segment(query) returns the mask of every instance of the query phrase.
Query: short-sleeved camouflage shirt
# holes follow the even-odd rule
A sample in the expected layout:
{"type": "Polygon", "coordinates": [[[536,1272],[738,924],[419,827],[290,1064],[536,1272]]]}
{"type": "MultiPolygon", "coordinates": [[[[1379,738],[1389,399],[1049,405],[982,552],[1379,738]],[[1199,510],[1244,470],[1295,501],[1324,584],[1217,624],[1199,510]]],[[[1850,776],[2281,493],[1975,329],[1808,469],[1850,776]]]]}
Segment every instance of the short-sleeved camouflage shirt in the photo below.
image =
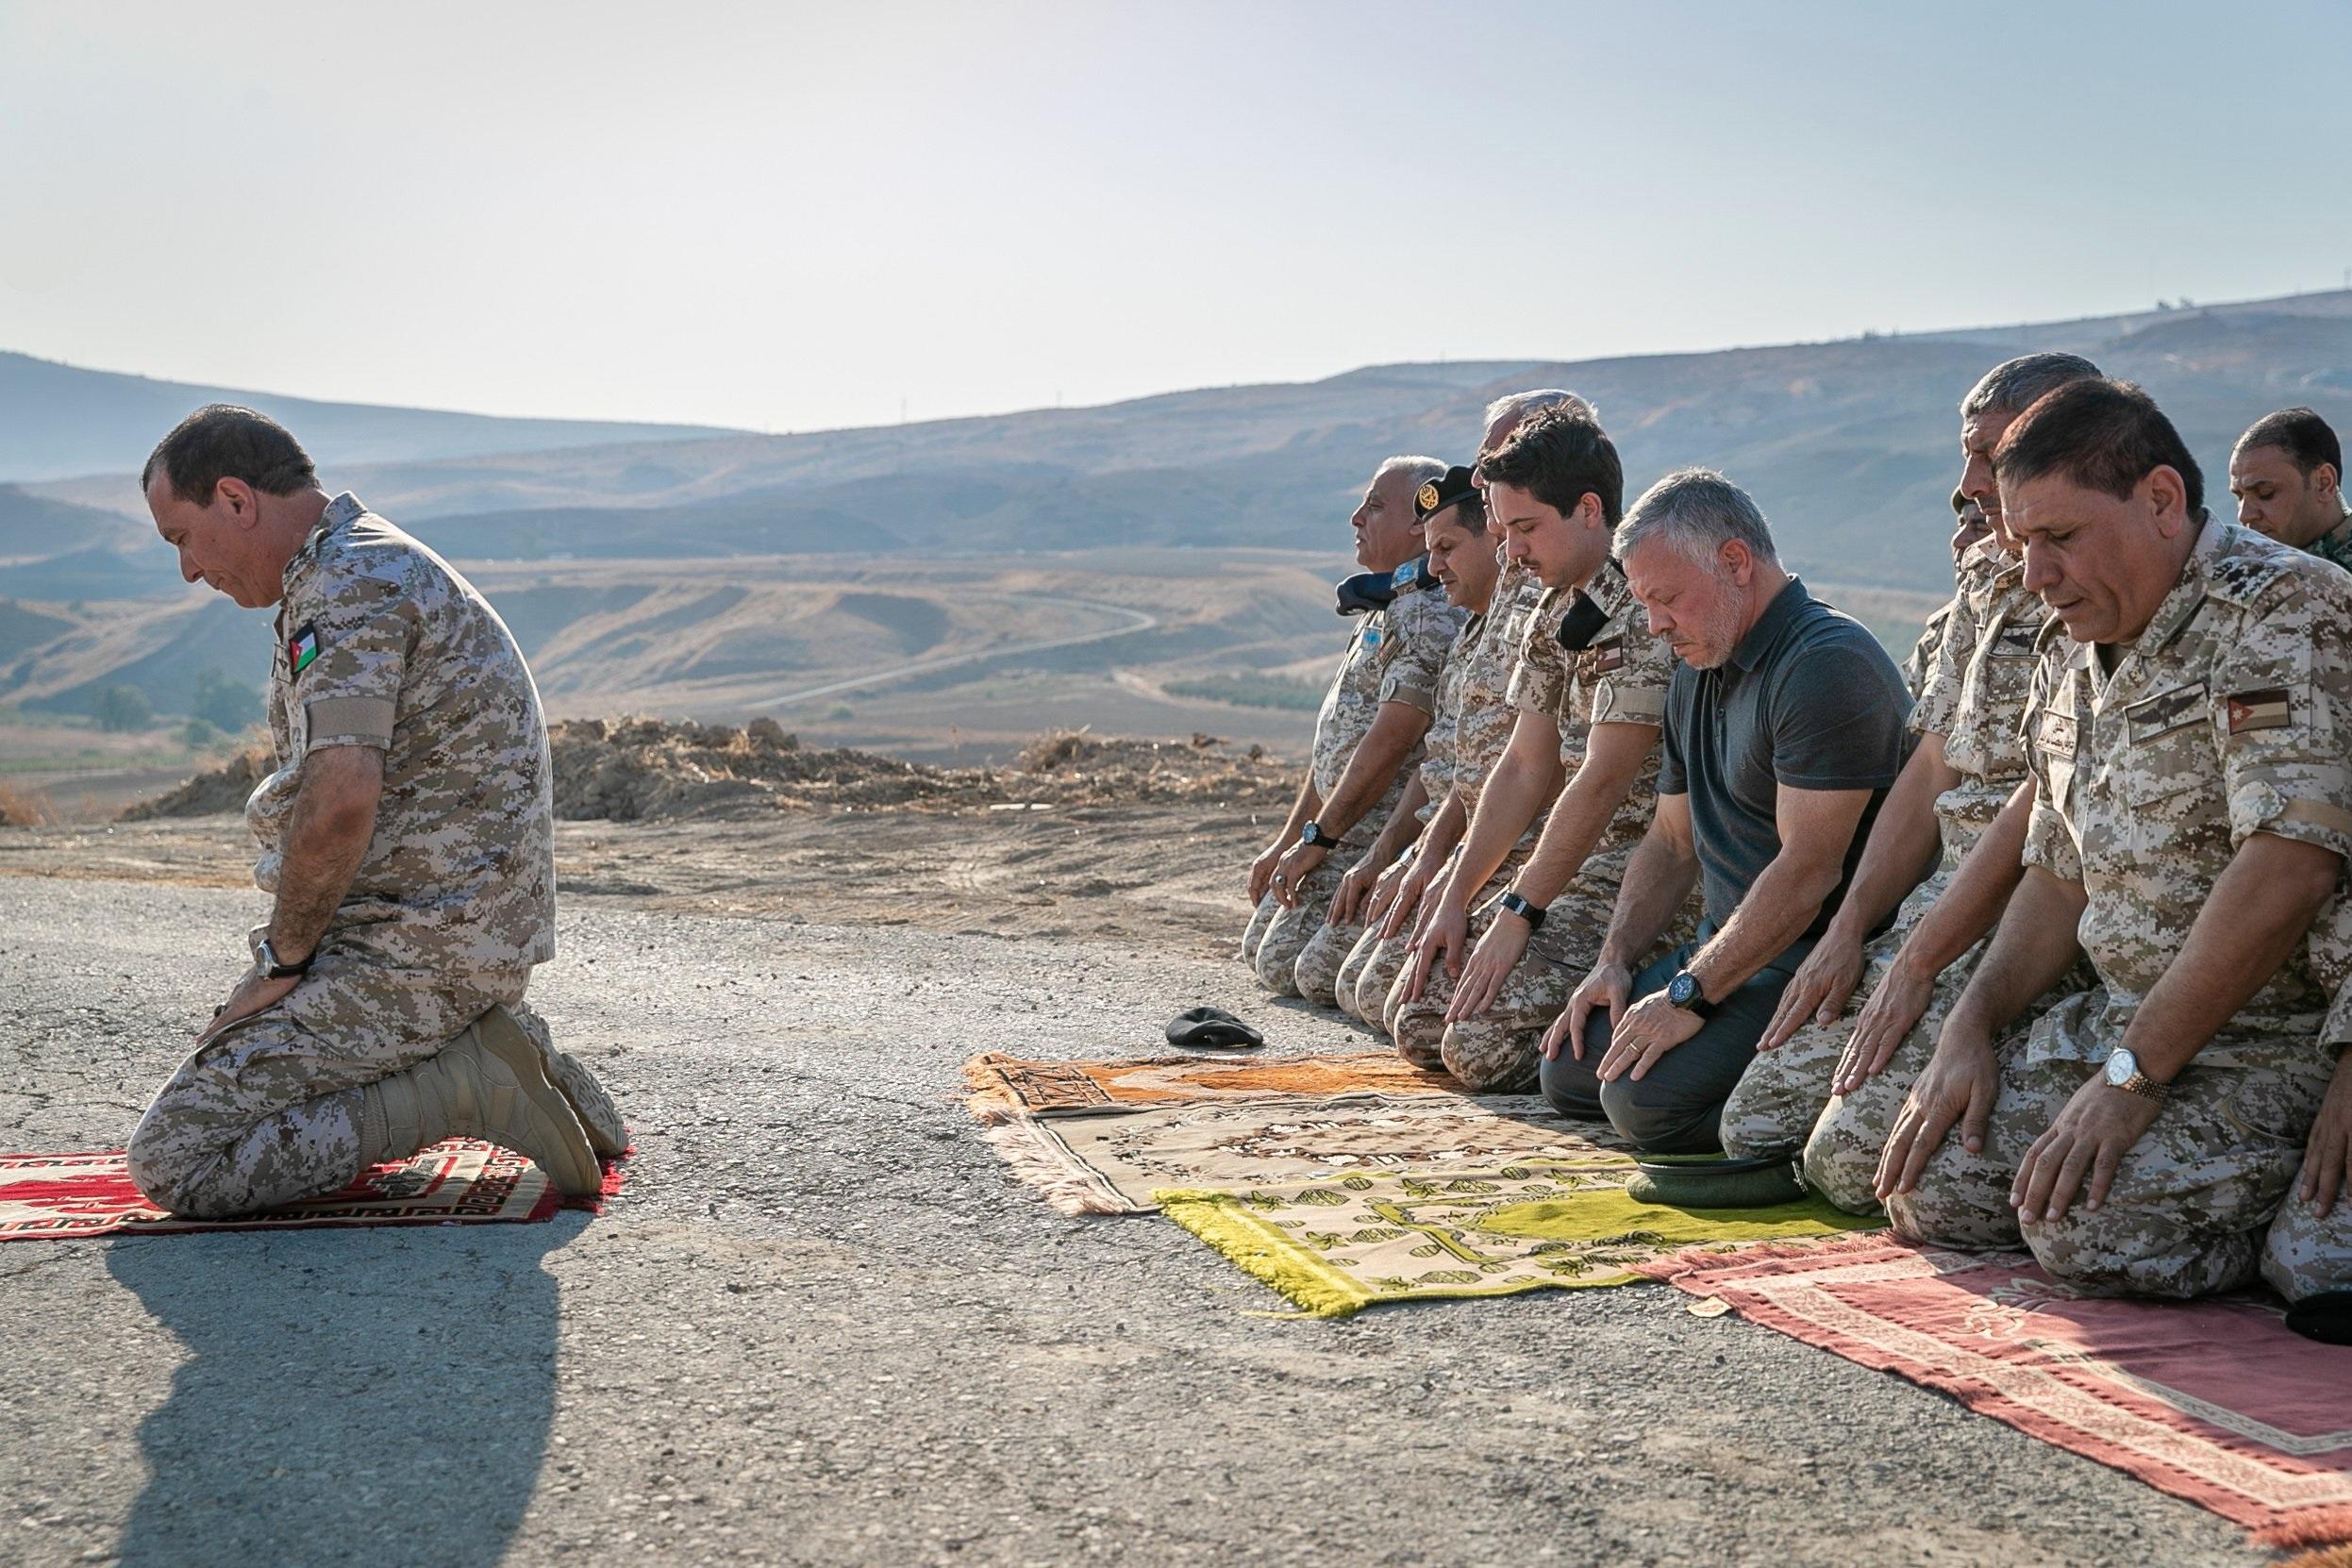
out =
{"type": "Polygon", "coordinates": [[[2019,728],[2038,662],[2038,638],[2049,613],[2040,598],[2023,586],[2023,562],[1986,540],[1968,552],[1943,644],[1910,720],[1912,732],[1943,734],[1945,760],[1961,777],[1936,800],[1946,868],[1954,867],[1998,813],[2026,774],[2027,760],[2019,728]]]}
{"type": "MultiPolygon", "coordinates": [[[[2237,526],[2208,520],[2180,578],[2110,676],[2103,676],[2094,649],[2046,628],[2024,727],[2038,794],[2024,860],[2083,886],[2089,900],[2078,929],[2082,944],[2110,993],[2126,1007],[2142,999],[2177,959],[2198,914],[2244,838],[2262,831],[2352,856],[2352,664],[2344,629],[2352,624],[2352,577],[2310,556],[2237,526]]],[[[2284,963],[2225,1030],[2261,1029],[2263,1019],[2312,1018],[2328,1007],[2327,977],[2316,976],[2308,946],[2284,963]]]]}
{"type": "Polygon", "coordinates": [[[361,949],[393,966],[447,975],[512,972],[549,959],[555,951],[552,779],[545,726],[535,684],[510,634],[483,597],[438,556],[345,493],[335,498],[286,571],[268,708],[277,768],[249,797],[246,816],[261,846],[256,882],[275,892],[302,761],[311,749],[361,744],[384,750],[384,779],[373,839],[325,938],[326,944],[361,949]]]}
{"type": "MultiPolygon", "coordinates": [[[[1663,727],[1666,696],[1676,662],[1670,644],[1652,634],[1621,568],[1610,559],[1582,591],[1549,591],[1529,621],[1506,698],[1514,709],[1548,714],[1560,727],[1562,761],[1571,778],[1583,762],[1592,726],[1604,723],[1636,723],[1663,727]],[[1569,650],[1559,642],[1561,624],[1579,600],[1588,601],[1602,619],[1580,649],[1569,650]]],[[[1614,885],[1634,847],[1646,832],[1654,811],[1659,752],[1655,747],[1578,875],[1614,885]]]]}
{"type": "MultiPolygon", "coordinates": [[[[1447,603],[1443,592],[1431,587],[1400,592],[1388,606],[1365,615],[1352,637],[1319,711],[1310,757],[1309,776],[1318,795],[1328,800],[1382,704],[1395,700],[1436,716],[1441,676],[1449,649],[1467,614],[1447,603]]],[[[1367,811],[1344,842],[1369,842],[1393,806],[1402,784],[1391,786],[1375,810],[1367,811]]],[[[1418,747],[1399,772],[1399,779],[1421,762],[1418,747]]]]}
{"type": "Polygon", "coordinates": [[[1947,629],[1960,605],[1960,594],[1956,595],[1930,613],[1901,667],[1903,682],[1914,704],[1910,722],[1915,731],[1919,728],[1920,705],[1925,695],[1927,682],[1947,634],[1947,629]]]}

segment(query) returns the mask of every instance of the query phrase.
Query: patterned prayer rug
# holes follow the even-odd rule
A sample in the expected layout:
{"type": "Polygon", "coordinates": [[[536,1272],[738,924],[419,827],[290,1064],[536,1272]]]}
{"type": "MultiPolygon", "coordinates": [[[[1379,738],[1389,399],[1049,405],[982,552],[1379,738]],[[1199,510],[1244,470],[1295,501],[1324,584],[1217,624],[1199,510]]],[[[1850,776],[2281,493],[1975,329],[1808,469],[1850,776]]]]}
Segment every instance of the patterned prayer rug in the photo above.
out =
{"type": "Polygon", "coordinates": [[[2309,1342],[2287,1329],[2277,1299],[2235,1296],[2181,1303],[2088,1297],[2047,1276],[2027,1255],[1925,1250],[1874,1235],[1733,1257],[1684,1257],[1644,1266],[1645,1271],[1804,1342],[1874,1369],[1891,1370],[2040,1439],[2127,1472],[2252,1529],[2261,1543],[2289,1548],[2352,1541],[2352,1349],[2309,1342]]]}
{"type": "MultiPolygon", "coordinates": [[[[0,1242],[151,1235],[189,1231],[364,1226],[542,1221],[568,1206],[596,1210],[602,1199],[564,1200],[531,1161],[496,1146],[474,1140],[450,1140],[420,1152],[404,1162],[377,1166],[342,1190],[265,1212],[220,1222],[175,1218],[146,1202],[129,1177],[122,1152],[0,1156],[0,1242]]],[[[620,1165],[606,1164],[604,1196],[619,1192],[623,1177],[620,1165]]]]}
{"type": "Polygon", "coordinates": [[[1818,1199],[1767,1208],[1697,1210],[1643,1204],[1624,1193],[1625,1156],[1580,1161],[1524,1160],[1488,1171],[1367,1173],[1233,1192],[1163,1191],[1159,1194],[1166,1215],[1314,1317],[1337,1317],[1386,1302],[1505,1295],[1547,1287],[1608,1287],[1657,1277],[1655,1265],[1696,1244],[1733,1246],[1874,1226],[1883,1222],[1851,1216],[1818,1199]]]}
{"type": "Polygon", "coordinates": [[[1320,1095],[1368,1093],[1394,1095],[1459,1093],[1460,1086],[1447,1075],[1412,1067],[1391,1050],[1322,1056],[1232,1059],[1176,1056],[1106,1061],[1026,1059],[1001,1053],[985,1053],[965,1063],[964,1074],[973,1091],[969,1108],[982,1123],[1001,1123],[1020,1114],[1049,1116],[1154,1107],[1238,1096],[1320,1095]]]}
{"type": "Polygon", "coordinates": [[[1083,1114],[1016,1118],[982,1130],[1016,1176],[1066,1214],[1134,1214],[1156,1210],[1155,1189],[1240,1189],[1368,1171],[1479,1169],[1537,1158],[1611,1170],[1620,1180],[1632,1162],[1607,1126],[1565,1121],[1537,1096],[1397,1096],[1355,1094],[1240,1097],[1083,1114]]]}

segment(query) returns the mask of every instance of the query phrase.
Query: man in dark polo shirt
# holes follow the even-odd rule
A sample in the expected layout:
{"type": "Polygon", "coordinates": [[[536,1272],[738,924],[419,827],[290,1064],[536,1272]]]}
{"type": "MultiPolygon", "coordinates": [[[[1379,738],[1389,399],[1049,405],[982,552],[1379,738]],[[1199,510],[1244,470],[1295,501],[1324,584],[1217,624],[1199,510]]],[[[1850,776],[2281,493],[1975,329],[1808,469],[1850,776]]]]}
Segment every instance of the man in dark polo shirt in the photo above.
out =
{"type": "Polygon", "coordinates": [[[1680,660],[1668,692],[1656,817],[1627,866],[1600,958],[1543,1042],[1543,1093],[1565,1115],[1607,1119],[1640,1148],[1667,1154],[1717,1150],[1721,1107],[1749,1064],[1783,988],[1839,907],[1878,807],[1906,759],[1908,697],[1899,672],[1869,630],[1817,600],[1781,568],[1765,520],[1746,493],[1713,471],[1689,469],[1666,476],[1642,497],[1616,530],[1615,552],[1655,633],[1670,642],[1680,660]],[[1643,964],[1696,883],[1705,895],[1698,938],[1643,964]]]}

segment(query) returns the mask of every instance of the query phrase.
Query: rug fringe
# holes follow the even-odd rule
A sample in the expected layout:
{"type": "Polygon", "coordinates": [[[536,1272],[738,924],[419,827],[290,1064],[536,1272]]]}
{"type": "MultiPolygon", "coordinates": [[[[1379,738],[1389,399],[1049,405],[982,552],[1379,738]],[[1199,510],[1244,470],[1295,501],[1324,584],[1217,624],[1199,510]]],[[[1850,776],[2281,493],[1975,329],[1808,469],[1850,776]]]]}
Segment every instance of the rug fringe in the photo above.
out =
{"type": "Polygon", "coordinates": [[[1076,1168],[1051,1145],[1026,1118],[1015,1119],[981,1128],[980,1136],[994,1149],[1014,1178],[1036,1191],[1049,1206],[1071,1216],[1145,1214],[1151,1210],[1127,1203],[1081,1168],[1076,1168]]]}
{"type": "Polygon", "coordinates": [[[2339,1568],[2339,1562],[2352,1565],[2352,1507],[2341,1506],[2299,1511],[2286,1519],[2252,1532],[2256,1543],[2277,1550],[2303,1548],[2335,1549],[2344,1552],[2342,1559],[2328,1559],[2323,1551],[2310,1563],[2300,1557],[2294,1560],[2294,1568],[2339,1568]]]}
{"type": "Polygon", "coordinates": [[[1234,1206],[1231,1193],[1204,1190],[1164,1190],[1154,1193],[1167,1216],[1244,1272],[1303,1309],[1298,1316],[1328,1319],[1350,1315],[1370,1304],[1361,1295],[1339,1288],[1315,1276],[1284,1265],[1266,1245],[1260,1234],[1234,1206]]]}

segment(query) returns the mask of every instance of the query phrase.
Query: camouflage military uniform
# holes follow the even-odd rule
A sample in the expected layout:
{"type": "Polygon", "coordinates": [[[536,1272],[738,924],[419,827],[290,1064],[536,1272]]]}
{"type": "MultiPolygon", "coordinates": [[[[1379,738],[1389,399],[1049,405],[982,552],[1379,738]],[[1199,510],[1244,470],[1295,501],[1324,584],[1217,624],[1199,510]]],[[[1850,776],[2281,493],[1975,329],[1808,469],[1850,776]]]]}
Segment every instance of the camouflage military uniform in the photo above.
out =
{"type": "MultiPolygon", "coordinates": [[[[1298,961],[1298,973],[1319,980],[1326,972],[1333,976],[1331,1003],[1346,1015],[1377,1029],[1385,1029],[1381,1005],[1404,960],[1410,930],[1383,942],[1376,928],[1359,923],[1326,924],[1311,936],[1298,961]]],[[[1418,774],[1427,800],[1418,815],[1424,828],[1453,789],[1457,752],[1456,742],[1465,642],[1477,637],[1483,621],[1473,616],[1456,635],[1438,676],[1437,706],[1420,753],[1418,774]]],[[[1425,847],[1418,840],[1399,857],[1409,870],[1425,847]]]]}
{"type": "Polygon", "coordinates": [[[2340,567],[2352,571],[2352,509],[2347,509],[2343,519],[2333,527],[2307,546],[2309,552],[2340,567]]]}
{"type": "Polygon", "coordinates": [[[2025,747],[2018,731],[2036,665],[2036,642],[2048,613],[2040,598],[2023,586],[2023,563],[1987,539],[1963,557],[1958,590],[1937,638],[1936,658],[1907,723],[1913,733],[1945,736],[1945,761],[1960,777],[1935,801],[1942,849],[1941,864],[1899,906],[1889,928],[1865,946],[1862,976],[1842,1017],[1828,1025],[1806,1025],[1777,1051],[1760,1052],[1726,1103],[1721,1129],[1726,1152],[1738,1159],[1807,1149],[1808,1179],[1833,1200],[1860,1213],[1877,1209],[1873,1188],[1878,1155],[1914,1079],[1929,1059],[1943,1021],[1973,973],[1981,942],[1939,976],[1926,1012],[1880,1073],[1852,1095],[1832,1100],[1829,1086],[1862,1005],[1889,973],[1899,948],[2026,774],[2025,747]]]}
{"type": "MultiPolygon", "coordinates": [[[[2290,1301],[2330,1291],[2352,1290],[2352,1181],[2347,1181],[2326,1217],[2314,1213],[2292,1182],[2267,1234],[2260,1264],[2263,1278],[2290,1301]]],[[[2336,1072],[2352,1072],[2352,1055],[2344,1054],[2352,1041],[2352,984],[2341,985],[2320,1037],[2321,1045],[2336,1056],[2336,1072]]],[[[2341,923],[2331,923],[2331,929],[2341,929],[2341,923]]]]}
{"type": "Polygon", "coordinates": [[[1964,588],[1930,614],[1901,668],[1904,685],[1916,706],[1923,698],[1951,622],[1962,606],[1964,588]]]}
{"type": "MultiPolygon", "coordinates": [[[[1660,725],[1675,659],[1669,645],[1653,636],[1620,568],[1610,559],[1581,592],[1547,591],[1525,623],[1493,725],[1493,750],[1476,778],[1481,789],[1520,711],[1540,712],[1558,724],[1566,777],[1573,778],[1582,763],[1593,725],[1624,722],[1660,725]],[[1565,649],[1558,639],[1562,619],[1579,598],[1589,599],[1604,619],[1579,650],[1565,649]]],[[[1541,1037],[1593,962],[1609,924],[1626,862],[1647,829],[1654,809],[1657,756],[1654,750],[1576,875],[1549,905],[1547,918],[1486,1013],[1443,1026],[1452,982],[1439,973],[1420,1003],[1423,1029],[1443,1026],[1436,1043],[1441,1063],[1463,1082],[1488,1091],[1532,1087],[1541,1037]]],[[[1540,822],[1477,898],[1483,915],[1470,926],[1473,944],[1492,920],[1491,900],[1506,891],[1533,847],[1540,822]]],[[[1397,1020],[1400,1047],[1409,1034],[1402,1014],[1397,1020]]]]}
{"type": "Polygon", "coordinates": [[[130,1172],[148,1196],[177,1212],[210,1216],[246,1211],[345,1184],[358,1173],[359,1090],[431,1057],[492,1006],[518,1009],[532,967],[554,955],[551,772],[540,701],[518,648],[487,602],[442,560],[344,493],[335,499],[286,570],[268,711],[278,767],[253,792],[246,814],[259,843],[257,884],[275,892],[302,761],[310,751],[343,745],[376,746],[386,755],[374,836],[308,972],[281,1002],[206,1038],[157,1094],[130,1141],[130,1172]]]}
{"type": "MultiPolygon", "coordinates": [[[[1319,797],[1327,801],[1383,704],[1399,701],[1434,715],[1440,672],[1447,648],[1465,616],[1434,589],[1408,589],[1384,608],[1368,614],[1353,637],[1319,712],[1310,761],[1310,776],[1319,797]]],[[[1401,792],[1406,771],[1418,760],[1418,747],[1382,794],[1299,887],[1297,904],[1284,909],[1268,892],[1244,937],[1243,953],[1264,986],[1281,995],[1303,994],[1330,1006],[1342,945],[1329,962],[1302,976],[1297,972],[1298,959],[1324,921],[1343,873],[1371,845],[1401,792]]]]}
{"type": "MultiPolygon", "coordinates": [[[[2104,987],[2070,997],[2003,1044],[2002,1082],[1986,1158],[1969,1159],[1951,1140],[1931,1158],[1917,1190],[1889,1202],[1895,1227],[1910,1238],[1953,1244],[2000,1244],[2019,1234],[2006,1201],[2019,1159],[2121,1040],[2136,1008],[2174,960],[2240,843],[2258,831],[2352,854],[2352,778],[2342,739],[2352,715],[2352,669],[2340,630],[2352,621],[2352,577],[2233,525],[2206,522],[2183,573],[2137,642],[2104,679],[2093,649],[2046,633],[2025,728],[2038,799],[2024,858],[2086,891],[2078,936],[2104,987]]],[[[2052,1275],[2093,1289],[2191,1297],[2250,1280],[2261,1235],[2287,1193],[2334,1062],[2319,1028],[2346,948],[2347,901],[2339,899],[2310,936],[2177,1076],[2157,1121],[2122,1160],[2104,1206],[2024,1226],[2023,1239],[2052,1275]]]]}

